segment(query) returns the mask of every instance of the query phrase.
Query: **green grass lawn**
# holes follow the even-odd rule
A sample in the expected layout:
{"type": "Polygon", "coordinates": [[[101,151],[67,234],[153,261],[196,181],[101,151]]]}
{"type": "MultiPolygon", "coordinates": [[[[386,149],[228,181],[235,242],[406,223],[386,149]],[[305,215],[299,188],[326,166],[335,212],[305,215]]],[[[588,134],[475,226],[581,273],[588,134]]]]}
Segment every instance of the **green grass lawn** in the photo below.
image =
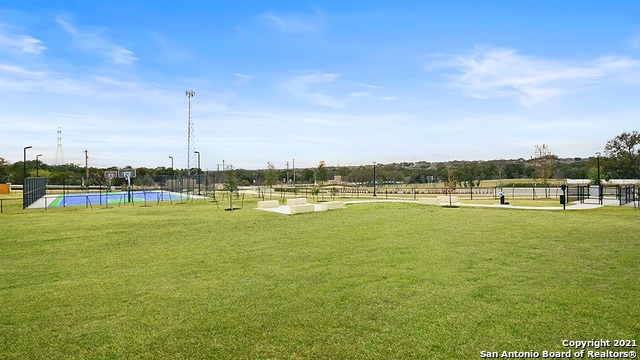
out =
{"type": "Polygon", "coordinates": [[[353,204],[342,210],[288,216],[253,210],[255,202],[245,201],[242,211],[227,212],[203,202],[171,205],[11,212],[0,217],[0,359],[49,358],[165,358],[170,359],[221,358],[227,359],[298,358],[364,359],[400,358],[449,359],[479,358],[480,351],[566,351],[561,340],[640,339],[640,210],[629,208],[606,208],[583,211],[533,211],[478,208],[450,208],[402,203],[353,204]]]}

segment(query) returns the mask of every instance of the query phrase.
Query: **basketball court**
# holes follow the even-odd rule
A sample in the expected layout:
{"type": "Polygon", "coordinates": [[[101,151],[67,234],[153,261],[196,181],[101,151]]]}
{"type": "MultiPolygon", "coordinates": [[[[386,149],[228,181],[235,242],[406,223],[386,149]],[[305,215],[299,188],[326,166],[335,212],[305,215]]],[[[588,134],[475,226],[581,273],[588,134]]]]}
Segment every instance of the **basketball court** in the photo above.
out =
{"type": "Polygon", "coordinates": [[[51,195],[47,195],[42,197],[28,207],[30,209],[53,208],[72,206],[84,206],[88,207],[99,206],[119,206],[132,203],[140,205],[164,202],[182,202],[194,199],[206,199],[202,196],[157,190],[151,190],[149,191],[122,191],[103,193],[82,193],[51,195]]]}

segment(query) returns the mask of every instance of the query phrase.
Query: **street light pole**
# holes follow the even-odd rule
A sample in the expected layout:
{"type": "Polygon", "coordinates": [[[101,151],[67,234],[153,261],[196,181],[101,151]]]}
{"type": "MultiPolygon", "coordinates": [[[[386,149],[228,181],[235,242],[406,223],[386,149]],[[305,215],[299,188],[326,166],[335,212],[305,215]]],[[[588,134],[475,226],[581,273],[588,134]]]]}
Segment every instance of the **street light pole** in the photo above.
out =
{"type": "Polygon", "coordinates": [[[25,180],[27,175],[26,172],[27,167],[26,164],[26,155],[27,149],[31,149],[33,147],[31,146],[26,146],[28,147],[24,147],[23,152],[24,157],[23,160],[23,184],[24,182],[24,178],[25,180]]]}
{"type": "Polygon", "coordinates": [[[36,155],[36,177],[39,177],[39,157],[44,155],[40,154],[37,154],[39,155],[36,155]]]}
{"type": "Polygon", "coordinates": [[[601,153],[600,152],[596,152],[597,158],[597,175],[598,191],[598,195],[599,203],[601,206],[603,202],[602,193],[601,181],[600,166],[600,157],[601,153]]]}
{"type": "MultiPolygon", "coordinates": [[[[174,160],[173,156],[168,156],[171,160],[171,180],[170,178],[171,184],[171,191],[175,190],[174,189],[175,183],[175,179],[173,178],[174,174],[174,160]]],[[[166,180],[165,182],[165,187],[166,185],[166,180]]]]}
{"type": "Polygon", "coordinates": [[[200,182],[200,153],[199,151],[195,151],[193,152],[197,154],[198,162],[198,169],[196,170],[196,174],[198,174],[198,195],[202,194],[201,193],[200,182]]]}
{"type": "Polygon", "coordinates": [[[373,162],[373,178],[374,192],[373,196],[375,197],[377,196],[376,185],[376,162],[373,162]]]}

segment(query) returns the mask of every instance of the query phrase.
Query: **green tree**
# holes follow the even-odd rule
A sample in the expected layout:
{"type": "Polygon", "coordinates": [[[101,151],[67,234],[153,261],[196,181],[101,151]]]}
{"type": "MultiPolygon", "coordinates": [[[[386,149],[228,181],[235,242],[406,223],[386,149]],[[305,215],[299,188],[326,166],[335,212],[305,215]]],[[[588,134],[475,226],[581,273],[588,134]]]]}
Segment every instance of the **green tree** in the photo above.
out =
{"type": "Polygon", "coordinates": [[[270,199],[272,199],[272,189],[275,184],[277,184],[278,180],[278,175],[273,164],[274,163],[268,162],[267,165],[267,169],[265,173],[265,182],[268,187],[269,185],[270,191],[270,199]]]}
{"type": "Polygon", "coordinates": [[[457,178],[462,182],[464,182],[469,186],[471,194],[471,199],[473,199],[473,189],[476,180],[480,178],[482,172],[477,162],[464,162],[457,170],[455,173],[457,178]]]}
{"type": "Polygon", "coordinates": [[[6,159],[2,157],[0,157],[0,183],[4,183],[8,182],[9,178],[10,170],[9,164],[10,165],[6,159]]]}
{"type": "Polygon", "coordinates": [[[605,147],[605,152],[609,157],[607,172],[611,172],[610,176],[620,178],[640,178],[640,134],[636,130],[631,132],[625,132],[608,141],[605,147]]]}
{"type": "Polygon", "coordinates": [[[302,181],[309,184],[314,182],[314,178],[315,174],[313,170],[307,168],[302,171],[301,176],[302,181]]]}

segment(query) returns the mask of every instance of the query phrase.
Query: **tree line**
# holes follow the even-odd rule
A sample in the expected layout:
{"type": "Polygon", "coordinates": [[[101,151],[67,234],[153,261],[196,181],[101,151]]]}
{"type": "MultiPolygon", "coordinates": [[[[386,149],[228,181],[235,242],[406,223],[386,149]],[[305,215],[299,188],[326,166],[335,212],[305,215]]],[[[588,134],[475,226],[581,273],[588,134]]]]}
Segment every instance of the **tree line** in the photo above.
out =
{"type": "MultiPolygon", "coordinates": [[[[452,176],[460,186],[470,187],[477,186],[480,181],[492,179],[507,183],[509,179],[530,179],[544,183],[550,179],[586,179],[597,180],[599,162],[601,179],[620,178],[640,179],[640,134],[636,131],[622,133],[606,143],[604,153],[587,158],[558,158],[547,145],[536,146],[532,157],[528,159],[492,160],[488,161],[408,162],[385,164],[331,167],[320,161],[318,167],[292,170],[288,169],[276,169],[271,162],[266,164],[264,170],[234,169],[230,172],[222,171],[213,171],[206,173],[222,183],[226,173],[233,175],[239,186],[262,185],[293,184],[294,180],[296,184],[320,184],[339,176],[342,181],[358,184],[367,184],[373,181],[375,165],[376,183],[392,183],[417,184],[447,182],[452,176]]],[[[49,184],[60,184],[67,179],[82,179],[86,176],[87,168],[75,164],[56,165],[47,164],[36,160],[29,160],[26,165],[28,177],[46,177],[49,184]]],[[[0,183],[11,183],[22,184],[24,176],[24,162],[10,163],[0,156],[0,183]]],[[[162,167],[151,168],[139,167],[137,171],[137,177],[157,182],[168,176],[186,176],[187,170],[162,167]]],[[[97,184],[104,183],[104,172],[117,170],[117,167],[103,168],[89,167],[89,184],[97,184]]],[[[198,174],[205,174],[202,170],[198,169],[198,174]]],[[[113,179],[116,183],[123,180],[113,179]]]]}

